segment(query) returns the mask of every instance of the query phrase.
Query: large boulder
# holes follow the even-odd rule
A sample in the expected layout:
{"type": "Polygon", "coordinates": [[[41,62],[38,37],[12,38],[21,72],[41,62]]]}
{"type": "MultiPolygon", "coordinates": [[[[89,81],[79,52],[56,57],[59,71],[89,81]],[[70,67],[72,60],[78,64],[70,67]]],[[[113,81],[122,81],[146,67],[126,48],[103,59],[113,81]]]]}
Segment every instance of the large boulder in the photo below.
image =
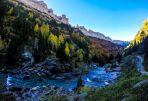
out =
{"type": "Polygon", "coordinates": [[[139,87],[145,84],[148,84],[148,80],[144,80],[140,82],[135,85],[134,86],[133,88],[139,87]]]}
{"type": "Polygon", "coordinates": [[[47,75],[52,75],[50,71],[44,70],[43,72],[47,75]]]}

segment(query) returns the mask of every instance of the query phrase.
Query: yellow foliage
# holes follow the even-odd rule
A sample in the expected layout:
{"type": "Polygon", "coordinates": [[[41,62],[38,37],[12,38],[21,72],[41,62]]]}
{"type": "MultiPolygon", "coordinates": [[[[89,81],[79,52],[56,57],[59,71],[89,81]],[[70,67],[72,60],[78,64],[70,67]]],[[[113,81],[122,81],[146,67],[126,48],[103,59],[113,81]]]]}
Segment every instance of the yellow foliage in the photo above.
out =
{"type": "Polygon", "coordinates": [[[13,11],[13,7],[11,7],[11,8],[8,12],[8,14],[11,14],[13,11]]]}
{"type": "Polygon", "coordinates": [[[42,23],[40,19],[38,18],[36,18],[35,21],[40,24],[42,23]]]}
{"type": "Polygon", "coordinates": [[[70,45],[70,50],[71,50],[73,54],[75,49],[75,48],[73,44],[70,45]]]}
{"type": "Polygon", "coordinates": [[[57,27],[59,31],[60,29],[61,31],[61,27],[57,27]]]}
{"type": "Polygon", "coordinates": [[[46,38],[48,38],[49,34],[49,25],[47,23],[46,26],[44,21],[41,27],[41,31],[42,35],[46,38]]]}
{"type": "Polygon", "coordinates": [[[60,45],[60,41],[58,40],[57,36],[56,36],[51,33],[48,39],[50,42],[52,46],[52,48],[53,50],[55,46],[56,50],[60,45]]]}
{"type": "Polygon", "coordinates": [[[81,49],[76,51],[77,56],[80,60],[82,63],[83,59],[83,55],[84,51],[81,49]]]}
{"type": "Polygon", "coordinates": [[[29,18],[33,18],[34,14],[30,12],[29,13],[28,15],[31,17],[29,18]]]}
{"type": "Polygon", "coordinates": [[[148,31],[148,19],[146,19],[143,23],[143,25],[140,30],[141,31],[138,31],[137,35],[136,35],[134,40],[130,43],[130,45],[125,48],[125,50],[133,46],[135,41],[137,42],[135,43],[141,43],[144,37],[148,36],[148,33],[144,33],[148,31]]]}
{"type": "Polygon", "coordinates": [[[66,41],[65,46],[65,47],[69,47],[69,45],[66,41]]]}
{"type": "Polygon", "coordinates": [[[68,47],[65,47],[65,53],[68,57],[69,55],[69,53],[70,51],[68,47]]]}
{"type": "Polygon", "coordinates": [[[28,18],[26,18],[26,21],[28,21],[28,18]]]}
{"type": "Polygon", "coordinates": [[[59,41],[62,43],[64,43],[64,37],[61,35],[59,35],[59,41]]]}
{"type": "Polygon", "coordinates": [[[37,23],[34,29],[35,32],[38,32],[39,31],[39,27],[37,23]]]}

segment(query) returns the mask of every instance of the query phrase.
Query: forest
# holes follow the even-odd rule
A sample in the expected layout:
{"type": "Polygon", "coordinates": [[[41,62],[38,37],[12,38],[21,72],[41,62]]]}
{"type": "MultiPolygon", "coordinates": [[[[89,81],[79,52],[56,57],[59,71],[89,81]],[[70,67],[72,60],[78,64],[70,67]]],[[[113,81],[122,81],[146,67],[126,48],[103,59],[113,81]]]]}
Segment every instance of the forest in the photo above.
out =
{"type": "MultiPolygon", "coordinates": [[[[110,46],[111,42],[99,41],[99,39],[95,39],[84,36],[82,32],[80,31],[75,32],[71,26],[61,23],[57,23],[54,19],[50,18],[50,20],[45,20],[41,17],[35,12],[26,10],[22,5],[21,3],[19,6],[14,6],[16,5],[7,1],[6,2],[2,1],[0,1],[0,8],[2,8],[0,12],[0,22],[1,20],[0,29],[0,63],[5,66],[9,68],[14,68],[18,66],[19,64],[23,62],[23,58],[22,55],[24,52],[28,52],[32,53],[33,57],[35,58],[35,62],[41,62],[43,61],[50,56],[56,56],[59,60],[61,63],[68,62],[85,62],[90,64],[90,63],[94,62],[99,63],[101,67],[102,66],[106,63],[108,62],[108,58],[111,53],[116,54],[121,51],[110,49],[111,50],[104,49],[110,46]]],[[[116,47],[120,47],[121,49],[121,46],[116,45],[116,47]]],[[[115,44],[112,44],[112,46],[115,46],[115,44]]]]}

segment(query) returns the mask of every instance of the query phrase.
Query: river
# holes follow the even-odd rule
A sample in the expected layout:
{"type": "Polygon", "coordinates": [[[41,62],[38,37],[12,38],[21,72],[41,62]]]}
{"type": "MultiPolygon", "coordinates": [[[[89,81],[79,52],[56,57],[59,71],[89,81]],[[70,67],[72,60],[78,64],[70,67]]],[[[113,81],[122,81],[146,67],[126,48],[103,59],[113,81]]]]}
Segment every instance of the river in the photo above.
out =
{"type": "MultiPolygon", "coordinates": [[[[74,76],[73,79],[69,79],[63,78],[64,79],[52,80],[48,78],[50,77],[43,77],[43,80],[42,80],[36,75],[31,75],[31,78],[27,80],[22,79],[18,78],[20,75],[9,74],[5,74],[8,75],[6,79],[7,88],[8,88],[12,86],[29,87],[41,86],[46,85],[48,84],[52,86],[57,86],[65,88],[63,89],[67,89],[71,88],[71,89],[77,86],[77,82],[78,76],[74,76]]],[[[106,85],[115,83],[115,81],[113,81],[117,78],[117,74],[121,73],[119,72],[110,72],[106,73],[105,68],[101,67],[95,67],[91,69],[90,72],[85,75],[82,75],[82,80],[84,85],[86,85],[95,86],[100,88],[106,86],[106,85]]],[[[1,73],[0,75],[2,75],[1,73]]]]}

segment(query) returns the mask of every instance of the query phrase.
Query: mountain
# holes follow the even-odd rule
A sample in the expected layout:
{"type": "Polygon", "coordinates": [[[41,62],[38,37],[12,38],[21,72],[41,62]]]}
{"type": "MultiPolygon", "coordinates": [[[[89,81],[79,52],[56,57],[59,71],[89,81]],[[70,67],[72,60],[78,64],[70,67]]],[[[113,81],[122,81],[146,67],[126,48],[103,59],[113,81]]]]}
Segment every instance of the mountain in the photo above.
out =
{"type": "MultiPolygon", "coordinates": [[[[46,3],[45,5],[44,1],[30,0],[17,0],[20,2],[30,7],[38,10],[45,13],[50,16],[54,18],[56,20],[66,24],[70,25],[69,23],[69,19],[65,17],[67,16],[64,14],[60,16],[58,16],[55,14],[54,14],[52,9],[48,9],[46,3]]],[[[126,47],[128,44],[128,42],[121,41],[119,42],[112,40],[110,37],[106,36],[103,34],[99,32],[95,32],[91,30],[87,30],[84,26],[80,26],[76,25],[77,26],[73,26],[73,28],[77,28],[82,31],[82,32],[84,35],[94,37],[108,41],[121,45],[124,47],[126,47]]]]}
{"type": "Polygon", "coordinates": [[[96,32],[92,30],[88,30],[83,26],[78,26],[78,24],[72,27],[76,30],[78,29],[82,31],[84,35],[89,36],[96,38],[102,39],[108,41],[109,41],[116,44],[123,46],[124,47],[126,47],[131,43],[127,41],[116,40],[112,40],[110,37],[106,36],[103,34],[99,32],[96,32]]]}
{"type": "Polygon", "coordinates": [[[126,48],[130,43],[130,41],[125,41],[117,40],[113,40],[114,43],[115,41],[115,43],[120,45],[126,48]]]}

